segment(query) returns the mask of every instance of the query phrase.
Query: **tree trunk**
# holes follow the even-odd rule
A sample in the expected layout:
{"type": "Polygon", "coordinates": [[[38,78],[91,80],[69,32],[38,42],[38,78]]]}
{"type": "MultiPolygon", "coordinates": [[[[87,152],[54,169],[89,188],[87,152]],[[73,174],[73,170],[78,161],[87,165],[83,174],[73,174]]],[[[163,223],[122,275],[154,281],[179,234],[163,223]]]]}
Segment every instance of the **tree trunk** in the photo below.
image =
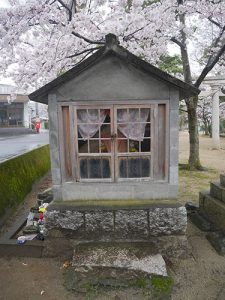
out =
{"type": "Polygon", "coordinates": [[[204,127],[205,135],[208,136],[209,136],[209,130],[208,126],[207,121],[204,121],[204,127]]]}
{"type": "MultiPolygon", "coordinates": [[[[199,155],[199,144],[198,125],[197,110],[198,96],[195,97],[186,99],[185,99],[188,115],[189,138],[190,147],[189,154],[189,170],[200,169],[201,167],[199,155]]],[[[181,48],[181,54],[183,67],[184,77],[184,81],[189,84],[192,84],[192,79],[189,58],[187,48],[187,38],[185,30],[183,28],[185,28],[185,14],[181,14],[179,15],[180,23],[181,23],[183,27],[180,31],[181,35],[181,41],[183,46],[181,48]]],[[[178,0],[178,4],[183,4],[183,0],[179,1],[178,0]]]]}
{"type": "Polygon", "coordinates": [[[201,167],[199,155],[199,143],[198,124],[197,113],[196,109],[198,98],[197,96],[192,98],[186,99],[187,110],[188,112],[188,117],[189,137],[189,143],[190,147],[189,158],[189,166],[190,170],[199,169],[201,169],[201,167]]]}

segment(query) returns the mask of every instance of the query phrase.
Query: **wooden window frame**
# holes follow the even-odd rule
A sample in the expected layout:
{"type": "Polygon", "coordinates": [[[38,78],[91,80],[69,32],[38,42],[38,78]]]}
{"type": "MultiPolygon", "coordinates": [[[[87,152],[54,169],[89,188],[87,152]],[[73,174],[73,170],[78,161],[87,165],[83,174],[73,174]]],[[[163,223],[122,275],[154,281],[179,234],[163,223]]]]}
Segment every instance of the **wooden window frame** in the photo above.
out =
{"type": "MultiPolygon", "coordinates": [[[[74,107],[74,117],[75,123],[74,121],[74,126],[76,134],[75,137],[75,147],[76,163],[77,167],[76,174],[77,174],[76,181],[83,182],[114,182],[115,175],[114,172],[114,147],[112,144],[111,153],[89,153],[91,152],[85,153],[79,153],[78,147],[78,143],[77,128],[78,124],[77,119],[77,115],[76,111],[80,109],[110,109],[111,115],[113,119],[113,105],[103,105],[99,106],[93,105],[94,106],[86,105],[78,105],[74,107]],[[81,157],[94,157],[92,158],[99,157],[110,157],[110,162],[111,178],[81,178],[79,168],[79,161],[81,157]]],[[[110,124],[111,131],[111,135],[113,134],[112,129],[112,120],[110,124]]],[[[100,135],[98,138],[99,142],[101,140],[100,135]]]]}
{"type": "MultiPolygon", "coordinates": [[[[125,105],[127,104],[114,105],[114,129],[116,133],[118,124],[117,119],[117,110],[120,109],[140,109],[145,108],[150,109],[151,113],[150,120],[151,135],[149,139],[151,140],[151,147],[150,152],[140,152],[142,151],[136,152],[121,152],[115,151],[115,159],[114,163],[115,173],[115,177],[114,181],[117,182],[121,182],[136,181],[140,182],[141,181],[149,181],[153,179],[153,170],[152,159],[153,155],[152,146],[152,134],[154,126],[153,113],[154,107],[155,106],[150,103],[146,104],[141,104],[143,105],[135,104],[137,105],[133,104],[125,105]],[[132,157],[130,158],[137,157],[150,157],[150,164],[151,168],[150,175],[149,177],[142,177],[134,178],[136,177],[130,178],[123,178],[119,177],[119,157],[132,157]]],[[[118,138],[115,143],[115,148],[117,148],[117,146],[118,138]]],[[[129,141],[129,137],[128,139],[124,139],[129,141]]],[[[140,123],[142,122],[138,122],[136,123],[140,123]]]]}
{"type": "MultiPolygon", "coordinates": [[[[168,145],[169,141],[169,100],[153,101],[138,100],[134,101],[105,101],[104,103],[101,101],[87,101],[85,104],[81,102],[60,102],[58,105],[59,134],[61,170],[62,181],[65,182],[112,182],[152,182],[150,181],[159,182],[168,182],[169,149],[168,145]],[[139,157],[149,156],[149,152],[125,153],[116,153],[116,142],[112,142],[112,152],[110,156],[108,153],[92,153],[90,157],[111,156],[111,178],[81,179],[79,172],[79,157],[88,157],[85,153],[81,155],[78,152],[78,139],[76,127],[77,122],[76,109],[89,109],[111,109],[111,113],[112,117],[111,122],[111,131],[112,135],[117,129],[116,115],[117,109],[128,108],[151,108],[151,114],[150,122],[151,126],[151,152],[150,156],[151,166],[151,176],[143,178],[119,178],[118,169],[118,157],[124,156],[139,157]],[[159,135],[157,123],[158,121],[159,105],[165,105],[165,140],[164,155],[165,167],[164,165],[165,173],[164,178],[154,178],[154,174],[157,170],[158,166],[158,158],[159,152],[157,143],[155,143],[159,135]],[[66,156],[68,157],[64,144],[65,144],[65,130],[63,127],[63,112],[62,114],[63,107],[68,107],[69,111],[69,119],[70,137],[71,142],[68,146],[70,150],[70,155],[66,162],[66,156]],[[68,172],[66,169],[66,164],[71,163],[71,176],[68,176],[68,172]]],[[[67,138],[67,144],[68,142],[68,136],[67,138]]]]}

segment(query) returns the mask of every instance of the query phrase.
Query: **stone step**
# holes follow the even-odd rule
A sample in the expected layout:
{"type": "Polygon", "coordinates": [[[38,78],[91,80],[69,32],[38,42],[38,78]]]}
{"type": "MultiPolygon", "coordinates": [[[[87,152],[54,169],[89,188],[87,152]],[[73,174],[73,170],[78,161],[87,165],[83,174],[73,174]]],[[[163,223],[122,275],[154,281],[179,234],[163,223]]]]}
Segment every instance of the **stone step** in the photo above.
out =
{"type": "Polygon", "coordinates": [[[202,191],[200,192],[199,193],[199,208],[204,206],[204,200],[206,195],[208,195],[209,197],[210,193],[209,191],[202,191]]]}
{"type": "Polygon", "coordinates": [[[212,197],[224,202],[225,204],[225,187],[224,187],[218,182],[212,182],[210,185],[210,194],[212,197]]]}
{"type": "Polygon", "coordinates": [[[220,184],[225,187],[225,174],[221,174],[220,177],[220,184]]]}
{"type": "Polygon", "coordinates": [[[151,251],[152,251],[150,246],[145,248],[132,245],[128,246],[108,244],[95,245],[86,243],[86,244],[76,246],[73,257],[72,264],[73,267],[97,267],[120,268],[130,270],[141,271],[148,274],[153,274],[161,276],[167,276],[166,264],[161,254],[160,253],[152,254],[151,251]]]}
{"type": "Polygon", "coordinates": [[[201,200],[199,204],[199,209],[201,214],[202,213],[207,219],[218,227],[218,229],[225,231],[225,203],[215,198],[208,194],[201,194],[201,200]]]}
{"type": "MultiPolygon", "coordinates": [[[[211,232],[206,235],[206,237],[218,253],[219,254],[225,256],[225,234],[223,232],[219,231],[217,232],[211,232]]],[[[220,299],[225,299],[223,298],[217,298],[217,300],[220,299]]],[[[223,296],[225,295],[224,293],[223,296]]]]}

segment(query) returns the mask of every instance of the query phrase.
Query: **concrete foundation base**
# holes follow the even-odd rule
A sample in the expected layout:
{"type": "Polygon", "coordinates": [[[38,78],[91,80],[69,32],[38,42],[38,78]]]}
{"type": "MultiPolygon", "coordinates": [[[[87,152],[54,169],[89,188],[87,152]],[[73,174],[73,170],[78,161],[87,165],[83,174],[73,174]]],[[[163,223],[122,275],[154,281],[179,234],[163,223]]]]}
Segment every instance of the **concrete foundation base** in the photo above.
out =
{"type": "Polygon", "coordinates": [[[54,256],[55,249],[59,250],[56,245],[60,240],[68,248],[72,247],[73,242],[82,242],[86,241],[99,242],[146,242],[158,253],[173,255],[177,256],[182,254],[186,251],[187,245],[186,236],[185,236],[187,221],[186,209],[175,200],[159,200],[155,201],[151,200],[146,201],[140,200],[134,201],[77,201],[65,203],[65,201],[61,202],[54,202],[49,206],[45,216],[45,221],[46,233],[48,237],[49,245],[47,250],[48,254],[54,256]],[[71,240],[70,245],[62,241],[67,239],[71,240]],[[50,243],[54,244],[53,248],[50,243]]]}

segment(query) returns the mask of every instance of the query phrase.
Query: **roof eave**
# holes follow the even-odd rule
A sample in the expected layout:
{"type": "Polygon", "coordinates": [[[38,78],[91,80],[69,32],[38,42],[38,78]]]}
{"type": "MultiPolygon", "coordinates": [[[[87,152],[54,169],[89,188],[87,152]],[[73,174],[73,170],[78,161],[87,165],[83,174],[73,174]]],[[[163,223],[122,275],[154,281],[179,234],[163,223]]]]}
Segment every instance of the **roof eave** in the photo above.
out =
{"type": "Polygon", "coordinates": [[[41,103],[48,104],[48,96],[49,92],[55,89],[60,85],[78,75],[85,70],[96,63],[106,55],[110,52],[119,57],[126,60],[132,64],[136,67],[141,69],[170,84],[179,90],[181,99],[195,96],[199,94],[200,90],[195,87],[180,80],[164,72],[150,64],[144,61],[127,50],[121,46],[117,44],[113,43],[108,43],[97,51],[92,55],[85,60],[74,67],[65,73],[42,87],[30,94],[28,96],[30,100],[41,103]]]}
{"type": "Polygon", "coordinates": [[[48,94],[50,90],[52,90],[62,84],[68,80],[72,79],[73,77],[78,75],[85,70],[95,63],[108,52],[106,47],[104,46],[97,51],[92,55],[82,62],[77,64],[77,65],[63,74],[52,81],[48,83],[32,93],[28,95],[29,99],[33,101],[42,103],[47,104],[48,104],[48,94]]]}

